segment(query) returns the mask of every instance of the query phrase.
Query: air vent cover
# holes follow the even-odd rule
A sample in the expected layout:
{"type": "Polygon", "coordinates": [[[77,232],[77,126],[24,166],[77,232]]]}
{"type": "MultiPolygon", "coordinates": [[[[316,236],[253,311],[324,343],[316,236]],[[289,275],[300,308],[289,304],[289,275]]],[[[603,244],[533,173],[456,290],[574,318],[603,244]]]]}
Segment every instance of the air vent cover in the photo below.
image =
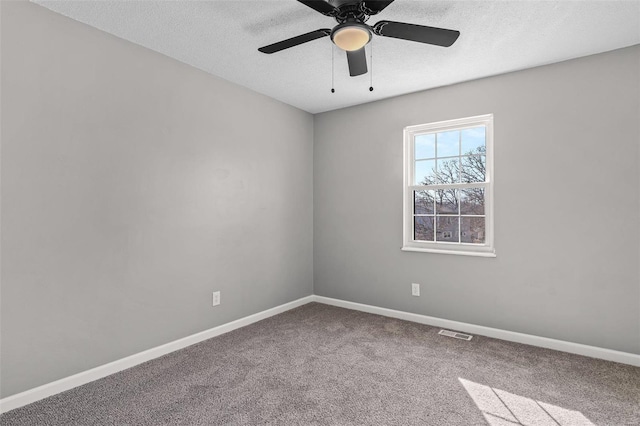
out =
{"type": "Polygon", "coordinates": [[[474,337],[470,335],[457,332],[448,330],[441,330],[438,334],[463,340],[469,341],[474,337]]]}

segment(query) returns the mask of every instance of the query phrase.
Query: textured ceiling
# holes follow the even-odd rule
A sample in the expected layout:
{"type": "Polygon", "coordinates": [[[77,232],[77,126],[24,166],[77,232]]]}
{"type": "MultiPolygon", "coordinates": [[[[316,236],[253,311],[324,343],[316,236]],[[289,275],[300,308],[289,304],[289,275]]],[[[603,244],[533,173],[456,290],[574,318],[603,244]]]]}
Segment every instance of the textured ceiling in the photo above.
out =
{"type": "Polygon", "coordinates": [[[321,28],[331,28],[337,23],[294,0],[266,1],[48,1],[34,0],[39,4],[62,14],[312,113],[321,112],[412,92],[546,64],[620,48],[640,43],[640,1],[425,1],[397,0],[368,22],[371,26],[380,20],[392,20],[459,30],[462,34],[452,47],[445,48],[390,38],[373,36],[373,92],[369,91],[371,73],[349,78],[345,54],[335,47],[335,93],[330,93],[332,77],[332,45],[328,37],[270,55],[257,52],[258,47],[321,28]]]}

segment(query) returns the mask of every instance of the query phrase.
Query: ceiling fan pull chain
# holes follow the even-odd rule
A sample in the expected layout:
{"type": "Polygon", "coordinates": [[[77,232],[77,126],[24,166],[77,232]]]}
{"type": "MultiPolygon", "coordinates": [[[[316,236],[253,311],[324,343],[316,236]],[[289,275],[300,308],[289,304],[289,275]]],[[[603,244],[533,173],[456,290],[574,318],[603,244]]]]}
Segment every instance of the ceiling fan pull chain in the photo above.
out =
{"type": "Polygon", "coordinates": [[[373,91],[374,89],[372,84],[373,74],[373,40],[371,40],[370,43],[370,69],[371,67],[370,74],[370,86],[369,91],[373,91]]]}
{"type": "Polygon", "coordinates": [[[331,70],[332,84],[331,93],[335,93],[334,84],[334,47],[332,43],[331,46],[331,59],[332,57],[331,64],[331,70]]]}

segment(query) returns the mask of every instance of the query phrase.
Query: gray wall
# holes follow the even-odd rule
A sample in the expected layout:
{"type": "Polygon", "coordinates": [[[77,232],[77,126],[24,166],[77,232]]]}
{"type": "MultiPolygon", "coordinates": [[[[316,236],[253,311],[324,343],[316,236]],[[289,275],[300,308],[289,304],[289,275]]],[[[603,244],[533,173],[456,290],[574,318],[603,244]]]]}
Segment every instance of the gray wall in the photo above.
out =
{"type": "Polygon", "coordinates": [[[639,207],[640,46],[617,51],[316,115],[314,122],[314,292],[319,295],[640,354],[639,207]],[[402,252],[402,131],[405,126],[489,113],[495,114],[495,259],[411,252],[402,252]],[[410,296],[410,283],[422,283],[422,297],[410,296]]]}
{"type": "Polygon", "coordinates": [[[204,73],[173,60],[64,17],[34,4],[2,2],[1,45],[2,134],[1,187],[2,194],[1,357],[2,397],[11,395],[312,293],[312,161],[313,117],[309,114],[204,73]],[[211,292],[222,290],[222,305],[211,307],[211,292]]]}

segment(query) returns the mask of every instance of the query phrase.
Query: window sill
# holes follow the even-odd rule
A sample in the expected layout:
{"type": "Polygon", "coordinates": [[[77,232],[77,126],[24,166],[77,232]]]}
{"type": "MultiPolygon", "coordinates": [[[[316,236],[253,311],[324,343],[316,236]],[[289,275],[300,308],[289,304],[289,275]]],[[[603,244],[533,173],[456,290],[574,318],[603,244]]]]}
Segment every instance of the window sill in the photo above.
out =
{"type": "Polygon", "coordinates": [[[442,254],[447,254],[469,256],[482,257],[495,258],[496,256],[495,251],[473,251],[451,250],[418,247],[404,246],[400,249],[403,251],[420,252],[442,254]]]}

